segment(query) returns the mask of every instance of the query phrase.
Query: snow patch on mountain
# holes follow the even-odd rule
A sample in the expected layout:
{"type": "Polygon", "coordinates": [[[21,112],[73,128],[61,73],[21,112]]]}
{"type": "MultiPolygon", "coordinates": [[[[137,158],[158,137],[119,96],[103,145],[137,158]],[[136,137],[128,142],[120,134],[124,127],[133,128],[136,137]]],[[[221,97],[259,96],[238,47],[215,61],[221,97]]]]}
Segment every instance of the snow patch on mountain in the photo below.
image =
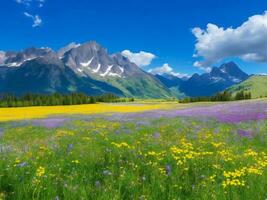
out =
{"type": "Polygon", "coordinates": [[[98,64],[97,68],[92,70],[94,72],[92,73],[97,73],[100,69],[101,68],[101,64],[98,64]]]}
{"type": "Polygon", "coordinates": [[[80,63],[81,66],[85,67],[89,67],[89,66],[93,60],[94,58],[93,56],[89,61],[80,63]]]}
{"type": "Polygon", "coordinates": [[[6,53],[4,51],[0,51],[0,65],[4,64],[4,63],[6,59],[6,53]]]}
{"type": "Polygon", "coordinates": [[[115,76],[120,77],[122,76],[119,74],[110,72],[108,75],[111,76],[117,77],[115,76]]]}
{"type": "Polygon", "coordinates": [[[81,72],[82,74],[83,70],[79,68],[78,68],[77,67],[77,71],[81,72]]]}
{"type": "Polygon", "coordinates": [[[109,73],[113,67],[113,65],[109,65],[105,72],[99,75],[103,77],[104,77],[109,74],[109,73]]]}
{"type": "Polygon", "coordinates": [[[121,73],[124,73],[124,68],[123,68],[120,66],[118,66],[121,71],[121,73]]]}
{"type": "Polygon", "coordinates": [[[32,58],[28,58],[20,62],[5,63],[5,66],[12,67],[19,67],[26,62],[32,60],[36,59],[38,57],[30,57],[32,58]]]}

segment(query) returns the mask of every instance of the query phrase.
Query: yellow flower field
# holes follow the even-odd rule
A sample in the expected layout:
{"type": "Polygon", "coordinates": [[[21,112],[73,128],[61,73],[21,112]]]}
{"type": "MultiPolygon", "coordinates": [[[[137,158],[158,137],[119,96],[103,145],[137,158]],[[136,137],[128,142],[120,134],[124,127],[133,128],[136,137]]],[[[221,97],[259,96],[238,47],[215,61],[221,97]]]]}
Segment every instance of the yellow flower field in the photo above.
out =
{"type": "Polygon", "coordinates": [[[0,121],[8,121],[17,120],[30,119],[43,118],[47,117],[51,115],[78,114],[89,114],[112,113],[120,113],[135,112],[139,112],[158,109],[171,109],[175,104],[176,106],[179,104],[165,102],[167,103],[135,104],[106,104],[102,103],[96,104],[78,105],[68,106],[52,106],[30,107],[8,108],[0,108],[0,121]]]}

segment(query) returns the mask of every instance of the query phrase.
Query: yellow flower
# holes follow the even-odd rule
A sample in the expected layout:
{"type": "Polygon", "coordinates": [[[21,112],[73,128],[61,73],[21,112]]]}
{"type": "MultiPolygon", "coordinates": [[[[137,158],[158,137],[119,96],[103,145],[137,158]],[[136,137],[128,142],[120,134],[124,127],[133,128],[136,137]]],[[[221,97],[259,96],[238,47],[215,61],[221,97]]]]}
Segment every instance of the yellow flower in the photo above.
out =
{"type": "Polygon", "coordinates": [[[163,168],[159,168],[160,173],[165,175],[166,173],[165,169],[163,168]]]}
{"type": "Polygon", "coordinates": [[[263,171],[262,170],[255,167],[249,167],[247,170],[248,174],[252,174],[261,175],[263,174],[263,171]]]}
{"type": "Polygon", "coordinates": [[[251,149],[247,149],[244,154],[245,157],[251,157],[249,156],[254,157],[258,156],[258,153],[251,149]]]}
{"type": "Polygon", "coordinates": [[[44,146],[40,146],[39,149],[41,151],[45,151],[46,149],[46,147],[44,146]]]}
{"type": "Polygon", "coordinates": [[[37,177],[42,177],[45,173],[45,168],[41,166],[37,169],[36,174],[37,177]]]}
{"type": "Polygon", "coordinates": [[[127,148],[129,149],[134,148],[132,147],[128,144],[126,142],[118,143],[112,142],[111,144],[118,148],[127,148]]]}
{"type": "Polygon", "coordinates": [[[19,158],[16,158],[15,161],[16,165],[17,164],[21,162],[19,158]]]}
{"type": "Polygon", "coordinates": [[[228,179],[224,181],[223,182],[222,184],[225,189],[227,186],[245,186],[245,181],[243,180],[235,179],[229,180],[231,179],[228,179]]]}
{"type": "Polygon", "coordinates": [[[156,156],[158,154],[156,153],[157,152],[151,151],[147,153],[147,155],[152,156],[156,156]]]}
{"type": "Polygon", "coordinates": [[[222,146],[223,145],[225,144],[221,142],[218,143],[212,142],[210,143],[214,146],[212,147],[218,148],[222,146]]]}
{"type": "Polygon", "coordinates": [[[65,136],[73,136],[76,134],[74,132],[63,130],[58,130],[56,133],[56,137],[59,138],[65,136]]]}
{"type": "Polygon", "coordinates": [[[77,164],[81,163],[78,161],[80,160],[73,160],[70,162],[77,164]]]}
{"type": "Polygon", "coordinates": [[[216,175],[213,175],[209,177],[209,179],[211,182],[215,182],[215,179],[216,175]]]}
{"type": "Polygon", "coordinates": [[[4,200],[5,198],[5,193],[4,192],[0,192],[0,200],[4,200]]]}
{"type": "Polygon", "coordinates": [[[83,140],[88,141],[92,140],[91,139],[90,137],[83,137],[83,140]]]}
{"type": "MultiPolygon", "coordinates": [[[[140,106],[132,105],[116,105],[101,103],[96,104],[81,105],[63,106],[52,106],[30,107],[8,108],[1,108],[0,115],[0,121],[7,121],[14,120],[29,119],[44,118],[50,115],[69,114],[90,114],[111,113],[120,113],[139,112],[151,110],[164,109],[169,109],[173,108],[173,105],[168,103],[162,103],[144,104],[140,104],[140,106]],[[27,113],[27,115],[24,114],[27,113]]],[[[105,127],[103,124],[103,128],[105,127]]]]}

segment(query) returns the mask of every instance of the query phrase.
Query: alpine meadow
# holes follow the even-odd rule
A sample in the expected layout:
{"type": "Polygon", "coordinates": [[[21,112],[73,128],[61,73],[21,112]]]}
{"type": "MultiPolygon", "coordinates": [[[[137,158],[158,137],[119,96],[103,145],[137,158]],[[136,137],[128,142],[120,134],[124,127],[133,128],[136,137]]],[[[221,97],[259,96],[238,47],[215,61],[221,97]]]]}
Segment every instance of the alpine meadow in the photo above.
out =
{"type": "Polygon", "coordinates": [[[0,32],[0,200],[210,200],[267,200],[267,13],[267,0],[247,2],[239,0],[234,2],[229,0],[177,1],[168,0],[151,2],[138,0],[134,1],[113,0],[115,1],[10,0],[1,2],[0,13],[2,19],[0,32]]]}

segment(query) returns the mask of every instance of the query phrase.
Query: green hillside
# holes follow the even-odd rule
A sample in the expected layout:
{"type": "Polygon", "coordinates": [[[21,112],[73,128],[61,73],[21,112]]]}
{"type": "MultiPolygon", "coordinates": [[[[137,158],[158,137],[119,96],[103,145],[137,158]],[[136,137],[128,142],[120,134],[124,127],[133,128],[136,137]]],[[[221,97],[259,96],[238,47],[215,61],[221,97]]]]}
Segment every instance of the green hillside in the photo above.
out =
{"type": "Polygon", "coordinates": [[[227,89],[227,91],[231,92],[234,94],[237,92],[242,91],[251,92],[252,96],[252,98],[256,98],[263,97],[267,96],[267,76],[255,75],[253,76],[252,76],[248,79],[242,82],[227,89]]]}
{"type": "Polygon", "coordinates": [[[169,98],[173,97],[173,95],[170,90],[163,85],[159,82],[158,82],[154,79],[148,75],[147,75],[143,77],[127,77],[127,79],[118,78],[106,79],[105,81],[115,87],[122,91],[123,93],[126,97],[145,98],[169,98]]]}

